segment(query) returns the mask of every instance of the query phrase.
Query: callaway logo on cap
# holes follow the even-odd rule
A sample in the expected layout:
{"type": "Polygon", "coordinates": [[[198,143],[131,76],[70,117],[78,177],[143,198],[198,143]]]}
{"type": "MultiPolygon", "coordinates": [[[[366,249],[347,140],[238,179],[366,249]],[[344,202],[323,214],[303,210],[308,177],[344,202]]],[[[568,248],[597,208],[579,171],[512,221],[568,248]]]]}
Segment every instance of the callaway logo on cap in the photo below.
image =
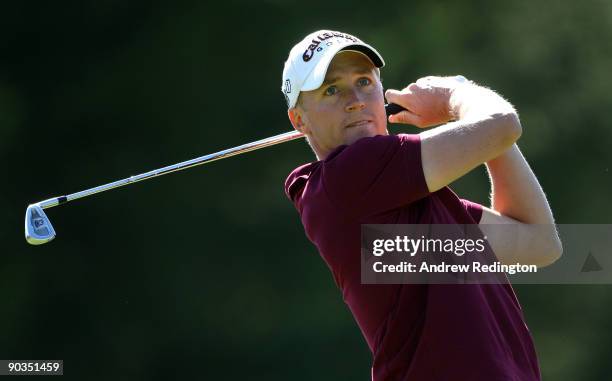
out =
{"type": "Polygon", "coordinates": [[[310,91],[319,88],[323,82],[330,63],[336,54],[342,50],[355,51],[366,55],[376,67],[380,68],[384,66],[384,61],[380,54],[372,47],[354,36],[341,32],[326,30],[320,30],[307,36],[292,48],[284,65],[282,85],[281,89],[286,99],[289,108],[295,107],[300,91],[310,91]]]}

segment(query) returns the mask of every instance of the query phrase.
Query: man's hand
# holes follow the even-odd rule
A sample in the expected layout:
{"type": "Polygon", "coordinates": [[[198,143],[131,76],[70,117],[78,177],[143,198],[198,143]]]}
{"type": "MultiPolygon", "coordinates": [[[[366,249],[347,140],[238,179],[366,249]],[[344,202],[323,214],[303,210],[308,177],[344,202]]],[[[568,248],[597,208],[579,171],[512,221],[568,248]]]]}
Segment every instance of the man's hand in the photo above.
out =
{"type": "Polygon", "coordinates": [[[424,128],[446,123],[456,118],[450,104],[451,97],[453,92],[457,86],[467,83],[464,77],[460,76],[443,77],[431,76],[421,78],[400,91],[391,89],[386,91],[385,96],[389,103],[395,103],[407,109],[408,110],[389,116],[389,122],[415,125],[420,128],[424,128]]]}

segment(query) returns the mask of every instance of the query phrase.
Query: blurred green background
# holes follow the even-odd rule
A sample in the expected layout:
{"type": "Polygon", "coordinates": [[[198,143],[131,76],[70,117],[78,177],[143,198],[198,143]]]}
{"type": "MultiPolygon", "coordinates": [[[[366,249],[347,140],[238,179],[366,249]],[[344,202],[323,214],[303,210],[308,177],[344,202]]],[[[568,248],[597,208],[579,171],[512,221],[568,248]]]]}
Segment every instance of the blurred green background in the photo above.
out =
{"type": "MultiPolygon", "coordinates": [[[[385,87],[401,88],[423,75],[460,73],[501,93],[517,106],[525,130],[519,144],[542,183],[559,223],[611,223],[611,140],[612,2],[608,1],[387,1],[368,2],[271,0],[259,2],[165,2],[116,1],[6,2],[0,7],[0,157],[3,169],[0,203],[4,214],[0,221],[0,359],[64,359],[66,375],[82,380],[143,379],[369,380],[370,354],[324,263],[303,233],[297,214],[283,192],[283,180],[293,168],[314,158],[305,141],[295,141],[79,201],[47,212],[59,235],[53,243],[39,247],[28,246],[23,237],[23,213],[30,202],[77,191],[159,167],[290,130],[280,86],[283,63],[292,45],[314,29],[329,28],[352,33],[377,47],[388,63],[382,74],[385,87]]],[[[612,288],[608,286],[515,286],[535,341],[545,380],[609,380],[612,345],[612,288]]],[[[488,183],[483,166],[451,186],[462,196],[487,205],[488,183]]],[[[394,126],[391,132],[417,132],[394,126]]]]}

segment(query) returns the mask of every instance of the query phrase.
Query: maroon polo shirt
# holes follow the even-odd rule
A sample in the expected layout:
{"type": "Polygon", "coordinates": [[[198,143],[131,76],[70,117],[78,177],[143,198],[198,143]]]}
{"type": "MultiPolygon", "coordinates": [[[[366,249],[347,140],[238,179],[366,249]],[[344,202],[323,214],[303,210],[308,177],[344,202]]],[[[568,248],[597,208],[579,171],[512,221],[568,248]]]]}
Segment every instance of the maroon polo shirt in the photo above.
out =
{"type": "Polygon", "coordinates": [[[345,301],[357,322],[373,354],[372,377],[374,381],[532,381],[541,380],[533,342],[517,299],[510,284],[462,284],[452,285],[422,284],[361,284],[360,245],[361,224],[475,224],[481,219],[481,205],[460,199],[448,186],[432,193],[428,191],[422,168],[419,135],[400,134],[363,138],[352,144],[338,147],[325,159],[298,167],[286,178],[285,191],[299,212],[306,234],[315,245],[331,271],[345,301]]]}

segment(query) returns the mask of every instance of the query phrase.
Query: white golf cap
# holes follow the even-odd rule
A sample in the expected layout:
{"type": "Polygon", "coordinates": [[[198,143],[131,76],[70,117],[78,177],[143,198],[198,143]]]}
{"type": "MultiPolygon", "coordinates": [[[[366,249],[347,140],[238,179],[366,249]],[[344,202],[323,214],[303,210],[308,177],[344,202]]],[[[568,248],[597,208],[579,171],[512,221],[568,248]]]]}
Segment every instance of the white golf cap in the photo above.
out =
{"type": "Polygon", "coordinates": [[[372,47],[354,36],[340,32],[328,30],[321,30],[310,34],[292,48],[284,66],[281,90],[285,97],[289,108],[295,107],[300,91],[310,91],[319,88],[323,82],[330,63],[336,54],[340,51],[355,51],[366,55],[376,67],[380,68],[384,66],[384,61],[381,55],[372,47]]]}

